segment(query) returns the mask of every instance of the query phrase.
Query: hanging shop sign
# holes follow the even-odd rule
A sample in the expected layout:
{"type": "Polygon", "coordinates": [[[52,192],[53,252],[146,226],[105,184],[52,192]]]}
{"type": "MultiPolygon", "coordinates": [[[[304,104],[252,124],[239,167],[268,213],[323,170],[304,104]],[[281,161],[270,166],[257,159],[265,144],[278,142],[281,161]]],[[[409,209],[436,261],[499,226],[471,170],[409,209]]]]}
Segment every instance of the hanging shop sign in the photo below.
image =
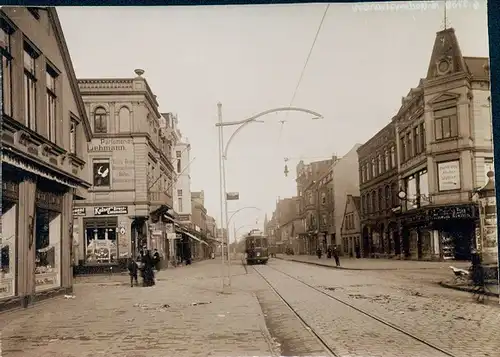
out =
{"type": "Polygon", "coordinates": [[[165,226],[165,231],[168,233],[174,233],[174,225],[170,223],[166,223],[165,226]]]}
{"type": "Polygon", "coordinates": [[[127,214],[128,212],[128,207],[126,206],[103,206],[99,207],[94,207],[94,215],[112,215],[127,214]]]}
{"type": "Polygon", "coordinates": [[[73,208],[73,216],[85,216],[86,214],[86,208],[84,207],[76,207],[78,208],[73,208]]]}

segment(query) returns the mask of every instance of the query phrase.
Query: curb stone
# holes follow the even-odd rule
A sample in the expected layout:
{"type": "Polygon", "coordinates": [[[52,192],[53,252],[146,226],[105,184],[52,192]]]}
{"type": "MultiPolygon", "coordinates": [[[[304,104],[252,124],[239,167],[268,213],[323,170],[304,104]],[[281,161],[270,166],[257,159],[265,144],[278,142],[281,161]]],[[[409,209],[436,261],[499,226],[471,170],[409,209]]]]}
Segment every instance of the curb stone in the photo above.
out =
{"type": "MultiPolygon", "coordinates": [[[[474,292],[473,289],[465,286],[458,286],[446,283],[447,282],[441,282],[437,283],[442,287],[445,288],[472,293],[474,292]]],[[[484,296],[485,295],[495,297],[500,297],[500,296],[498,293],[490,292],[485,292],[484,296]]]]}
{"type": "Polygon", "coordinates": [[[351,268],[340,266],[339,267],[332,265],[324,264],[320,262],[308,261],[296,259],[290,259],[279,257],[274,258],[285,261],[296,262],[306,264],[319,266],[327,268],[343,270],[354,271],[394,271],[417,270],[430,270],[437,269],[436,267],[404,268],[351,268]]]}

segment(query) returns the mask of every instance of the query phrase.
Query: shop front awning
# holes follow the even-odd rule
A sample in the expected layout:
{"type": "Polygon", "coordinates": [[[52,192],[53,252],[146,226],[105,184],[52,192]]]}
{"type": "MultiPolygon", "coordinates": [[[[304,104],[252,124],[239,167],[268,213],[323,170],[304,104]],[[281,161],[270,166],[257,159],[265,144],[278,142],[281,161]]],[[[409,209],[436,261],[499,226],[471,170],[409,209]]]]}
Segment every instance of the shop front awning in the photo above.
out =
{"type": "Polygon", "coordinates": [[[195,240],[208,246],[208,245],[209,244],[204,241],[198,238],[192,234],[188,232],[183,230],[182,233],[186,234],[189,237],[195,240]]]}
{"type": "Polygon", "coordinates": [[[185,234],[189,237],[197,241],[206,245],[208,245],[209,244],[195,236],[184,229],[179,225],[179,222],[172,218],[166,215],[164,215],[164,217],[173,222],[176,227],[177,228],[178,228],[181,233],[185,234]]]}

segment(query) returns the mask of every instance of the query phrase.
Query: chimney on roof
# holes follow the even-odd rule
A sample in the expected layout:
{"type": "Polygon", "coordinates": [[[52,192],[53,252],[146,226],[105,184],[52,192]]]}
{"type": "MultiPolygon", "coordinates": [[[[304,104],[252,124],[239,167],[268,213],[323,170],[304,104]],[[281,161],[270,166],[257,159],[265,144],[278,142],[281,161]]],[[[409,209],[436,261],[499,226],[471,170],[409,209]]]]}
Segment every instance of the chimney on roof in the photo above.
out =
{"type": "Polygon", "coordinates": [[[134,71],[137,76],[140,77],[146,72],[142,69],[135,69],[134,71]]]}

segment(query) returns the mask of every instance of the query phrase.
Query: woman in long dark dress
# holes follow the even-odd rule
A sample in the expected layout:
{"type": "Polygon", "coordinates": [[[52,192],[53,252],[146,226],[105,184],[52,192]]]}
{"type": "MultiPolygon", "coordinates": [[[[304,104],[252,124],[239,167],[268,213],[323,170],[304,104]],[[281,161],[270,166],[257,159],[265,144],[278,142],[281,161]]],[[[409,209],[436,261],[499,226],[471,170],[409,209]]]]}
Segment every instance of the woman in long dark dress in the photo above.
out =
{"type": "Polygon", "coordinates": [[[154,275],[153,266],[154,268],[154,263],[153,259],[149,250],[144,254],[143,259],[144,266],[143,269],[143,286],[149,287],[155,285],[154,275]]]}

